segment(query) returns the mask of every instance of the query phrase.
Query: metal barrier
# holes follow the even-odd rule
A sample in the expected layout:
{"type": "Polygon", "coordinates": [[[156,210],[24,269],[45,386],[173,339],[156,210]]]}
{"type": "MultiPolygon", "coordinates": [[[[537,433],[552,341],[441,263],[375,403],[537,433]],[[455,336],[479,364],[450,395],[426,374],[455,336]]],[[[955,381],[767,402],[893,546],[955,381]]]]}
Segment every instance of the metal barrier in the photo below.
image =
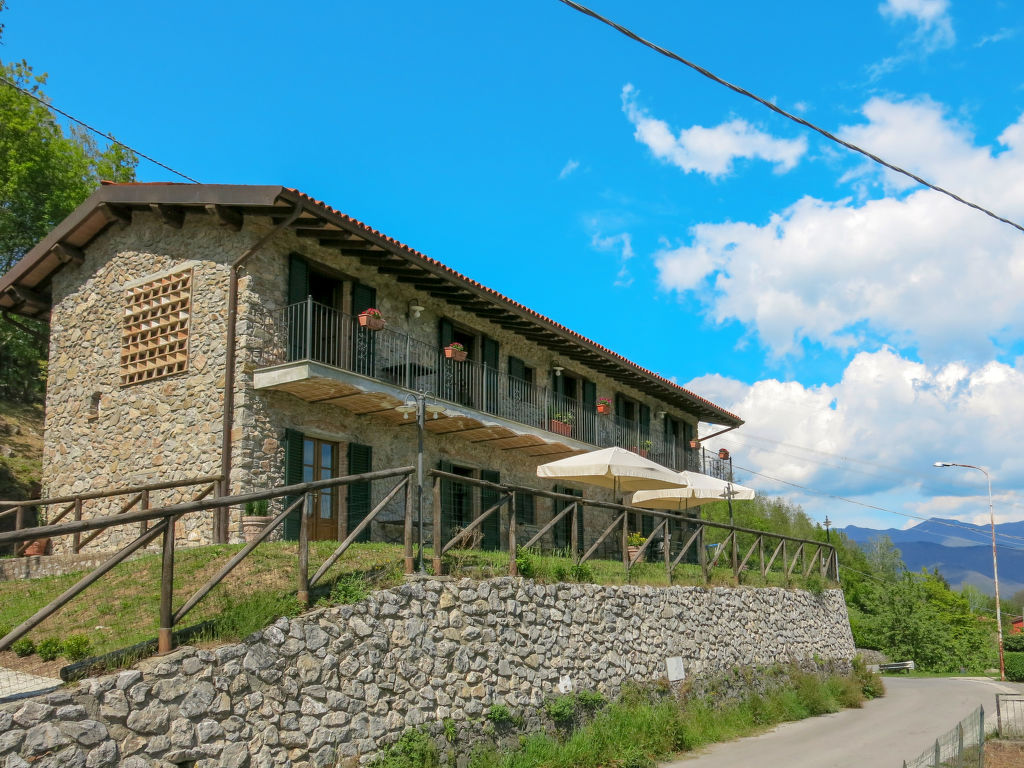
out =
{"type": "Polygon", "coordinates": [[[916,759],[903,762],[903,768],[982,768],[984,764],[984,745],[985,741],[984,708],[980,706],[952,729],[935,740],[934,745],[925,750],[916,759]]]}
{"type": "Polygon", "coordinates": [[[1017,739],[1024,739],[1024,694],[996,694],[997,727],[1000,738],[1017,739]]]}

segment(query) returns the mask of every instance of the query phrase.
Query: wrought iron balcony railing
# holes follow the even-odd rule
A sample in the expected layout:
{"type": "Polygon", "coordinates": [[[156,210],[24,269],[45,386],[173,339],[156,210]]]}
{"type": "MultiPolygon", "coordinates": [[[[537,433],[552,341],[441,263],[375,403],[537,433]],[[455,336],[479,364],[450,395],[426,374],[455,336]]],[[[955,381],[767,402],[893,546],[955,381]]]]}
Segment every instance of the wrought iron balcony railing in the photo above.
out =
{"type": "Polygon", "coordinates": [[[292,362],[311,361],[365,376],[416,392],[422,391],[435,398],[600,447],[621,446],[676,470],[688,469],[729,480],[732,465],[703,450],[692,450],[680,440],[666,440],[662,430],[617,416],[598,416],[595,405],[556,393],[550,388],[520,379],[468,358],[460,362],[448,357],[443,348],[419,341],[404,333],[386,328],[375,331],[360,325],[358,317],[344,314],[310,299],[271,313],[261,330],[260,364],[267,367],[292,362]]]}

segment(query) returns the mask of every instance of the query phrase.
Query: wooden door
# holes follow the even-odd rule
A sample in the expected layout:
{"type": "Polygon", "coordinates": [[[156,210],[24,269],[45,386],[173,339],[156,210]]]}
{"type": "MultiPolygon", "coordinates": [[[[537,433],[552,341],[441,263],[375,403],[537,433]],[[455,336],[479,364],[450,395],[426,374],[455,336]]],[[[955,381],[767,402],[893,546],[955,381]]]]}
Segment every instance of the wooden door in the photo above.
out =
{"type": "MultiPolygon", "coordinates": [[[[310,482],[338,476],[338,452],[339,448],[338,443],[306,437],[303,443],[303,482],[310,482]]],[[[339,518],[338,511],[340,507],[338,502],[339,488],[326,488],[319,491],[314,497],[314,511],[309,523],[310,527],[309,532],[311,540],[324,540],[337,539],[339,534],[339,518]]]]}

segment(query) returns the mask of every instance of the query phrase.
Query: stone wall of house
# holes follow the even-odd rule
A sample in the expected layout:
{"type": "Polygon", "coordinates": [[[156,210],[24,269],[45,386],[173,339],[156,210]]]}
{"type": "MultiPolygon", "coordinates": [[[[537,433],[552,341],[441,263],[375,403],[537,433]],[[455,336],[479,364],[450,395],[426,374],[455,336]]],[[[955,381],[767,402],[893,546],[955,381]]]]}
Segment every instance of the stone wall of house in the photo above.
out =
{"type": "Polygon", "coordinates": [[[503,577],[487,582],[423,579],[377,593],[359,604],[317,610],[292,620],[284,619],[240,643],[206,651],[188,647],[141,664],[136,669],[84,681],[34,700],[0,706],[0,759],[7,766],[69,766],[138,768],[187,764],[198,766],[333,766],[345,758],[371,755],[410,727],[423,726],[438,735],[449,717],[462,737],[479,731],[479,719],[491,704],[503,704],[530,724],[540,724],[538,710],[566,676],[577,690],[597,690],[613,696],[626,681],[652,681],[665,676],[667,656],[681,656],[688,679],[702,680],[742,667],[767,666],[789,661],[848,667],[854,648],[842,593],[835,589],[819,595],[779,589],[550,585],[503,577]]]}
{"type": "MultiPolygon", "coordinates": [[[[268,230],[269,221],[247,217],[242,232],[233,232],[206,215],[188,214],[179,230],[150,213],[134,213],[131,225],[113,225],[87,246],[83,265],[69,265],[55,275],[43,463],[44,496],[54,496],[219,473],[225,357],[224,343],[228,264],[268,230]],[[119,379],[122,321],[127,287],[163,271],[190,266],[194,269],[188,368],[183,373],[123,387],[119,379]]],[[[284,430],[292,428],[322,439],[373,445],[375,469],[414,464],[415,430],[398,428],[370,415],[356,415],[339,407],[305,402],[288,394],[252,390],[253,371],[265,363],[262,329],[270,315],[287,303],[288,255],[295,252],[337,274],[374,286],[390,326],[424,343],[437,344],[437,324],[441,316],[498,340],[502,370],[510,354],[524,359],[543,381],[557,358],[551,350],[378,273],[375,268],[288,232],[281,232],[248,262],[240,280],[240,292],[231,491],[235,493],[280,484],[284,476],[284,430]],[[408,317],[407,306],[413,298],[426,308],[418,319],[408,317]]],[[[546,459],[511,450],[498,450],[451,435],[427,435],[427,468],[436,467],[442,459],[478,470],[500,470],[502,481],[540,487],[534,468],[546,459]]],[[[178,520],[177,534],[180,545],[208,544],[212,537],[211,513],[196,513],[178,520]]],[[[666,406],[601,374],[577,366],[576,373],[596,381],[599,397],[621,391],[657,411],[666,406]]],[[[138,534],[138,526],[125,526],[105,532],[84,551],[104,551],[128,542],[138,534]]],[[[400,501],[395,501],[372,533],[379,539],[399,531],[400,501]]],[[[587,514],[585,544],[591,543],[610,519],[607,514],[591,509],[587,514]]],[[[86,516],[116,513],[128,497],[87,503],[86,516]]],[[[189,500],[198,488],[154,493],[151,506],[189,500]]],[[[238,539],[241,509],[231,510],[231,538],[238,539]]],[[[538,503],[538,525],[550,518],[547,501],[538,503]]],[[[589,497],[610,500],[611,493],[587,486],[589,497]]],[[[54,553],[68,552],[69,540],[54,541],[54,553]]],[[[669,409],[676,417],[693,422],[692,416],[669,409]]],[[[609,553],[618,545],[616,537],[609,538],[609,553]]],[[[433,497],[425,498],[428,521],[433,497]]],[[[382,484],[375,492],[377,499],[387,490],[382,484]]],[[[570,373],[574,365],[562,359],[570,373]]]]}

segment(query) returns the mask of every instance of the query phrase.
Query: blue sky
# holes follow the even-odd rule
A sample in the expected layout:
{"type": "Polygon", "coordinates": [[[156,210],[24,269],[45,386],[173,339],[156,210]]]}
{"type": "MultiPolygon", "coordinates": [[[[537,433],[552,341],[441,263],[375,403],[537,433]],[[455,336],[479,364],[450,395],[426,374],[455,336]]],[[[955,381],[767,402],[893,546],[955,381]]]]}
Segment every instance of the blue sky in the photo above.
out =
{"type": "MultiPolygon", "coordinates": [[[[749,423],[723,442],[743,468],[903,512],[975,518],[985,507],[972,474],[930,468],[937,457],[992,467],[1000,519],[1024,519],[1024,461],[1017,446],[1023,425],[1024,234],[886,175],[825,140],[552,0],[508,4],[392,2],[307,3],[290,8],[258,2],[103,3],[103,12],[77,2],[9,0],[2,59],[27,61],[51,78],[45,89],[56,105],[206,183],[286,183],[319,198],[737,412],[749,423]]],[[[878,3],[648,2],[595,1],[592,7],[728,79],[1014,219],[1024,220],[1024,20],[1016,3],[981,0],[884,0],[878,3]]],[[[815,517],[888,528],[906,519],[806,495],[756,476],[750,484],[799,500],[815,517]]],[[[142,162],[141,180],[171,179],[167,172],[142,162]]]]}

